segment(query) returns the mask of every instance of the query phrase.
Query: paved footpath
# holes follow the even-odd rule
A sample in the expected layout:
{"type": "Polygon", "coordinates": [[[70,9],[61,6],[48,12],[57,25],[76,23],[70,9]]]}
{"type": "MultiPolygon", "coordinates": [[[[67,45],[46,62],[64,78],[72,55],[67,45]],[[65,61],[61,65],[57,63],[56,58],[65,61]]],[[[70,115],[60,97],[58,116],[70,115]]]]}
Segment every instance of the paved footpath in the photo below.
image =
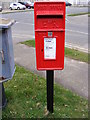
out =
{"type": "MultiPolygon", "coordinates": [[[[65,59],[65,67],[63,71],[55,71],[55,82],[62,85],[66,88],[71,90],[83,97],[88,98],[88,64],[86,63],[77,61],[72,59],[66,58],[65,59]]],[[[36,70],[35,53],[35,48],[26,46],[27,45],[19,44],[14,44],[14,49],[15,61],[18,65],[22,66],[35,73],[36,74],[41,75],[39,76],[45,77],[45,71],[38,71],[36,70]]]]}

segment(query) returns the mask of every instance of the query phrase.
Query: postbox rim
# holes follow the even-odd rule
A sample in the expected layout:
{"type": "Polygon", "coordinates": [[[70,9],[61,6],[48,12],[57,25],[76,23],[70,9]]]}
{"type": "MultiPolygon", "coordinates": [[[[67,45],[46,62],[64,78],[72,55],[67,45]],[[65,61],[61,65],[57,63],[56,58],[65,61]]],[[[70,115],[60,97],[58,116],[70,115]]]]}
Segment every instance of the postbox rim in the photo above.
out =
{"type": "Polygon", "coordinates": [[[65,0],[62,0],[58,1],[35,1],[34,4],[37,3],[56,3],[61,2],[65,2],[65,0]]]}
{"type": "Polygon", "coordinates": [[[35,0],[34,5],[40,3],[38,4],[47,3],[64,3],[65,5],[65,1],[36,1],[35,0]]]}

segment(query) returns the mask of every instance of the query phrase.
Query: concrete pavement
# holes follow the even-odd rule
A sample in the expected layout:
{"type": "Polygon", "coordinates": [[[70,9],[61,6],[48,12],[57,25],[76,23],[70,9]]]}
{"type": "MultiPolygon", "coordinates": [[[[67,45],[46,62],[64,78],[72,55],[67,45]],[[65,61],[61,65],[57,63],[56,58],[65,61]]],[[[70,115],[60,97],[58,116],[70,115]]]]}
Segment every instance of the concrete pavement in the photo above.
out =
{"type": "MultiPolygon", "coordinates": [[[[62,85],[66,88],[71,90],[80,95],[86,98],[88,98],[88,64],[86,63],[77,61],[72,59],[66,58],[65,59],[65,67],[63,71],[55,71],[55,82],[62,85]]],[[[45,71],[38,71],[36,70],[35,55],[35,48],[26,46],[27,45],[19,44],[14,44],[14,51],[15,57],[15,61],[18,65],[22,66],[35,73],[43,77],[45,77],[45,71]]]]}

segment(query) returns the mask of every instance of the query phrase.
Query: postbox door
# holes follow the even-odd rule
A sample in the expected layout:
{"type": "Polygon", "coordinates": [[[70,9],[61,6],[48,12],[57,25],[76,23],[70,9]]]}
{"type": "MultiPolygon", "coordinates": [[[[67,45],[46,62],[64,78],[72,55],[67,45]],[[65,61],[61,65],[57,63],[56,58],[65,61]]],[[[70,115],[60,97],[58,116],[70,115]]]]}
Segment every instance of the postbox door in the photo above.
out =
{"type": "Polygon", "coordinates": [[[65,34],[65,3],[63,2],[36,2],[35,5],[35,39],[36,51],[37,69],[40,70],[56,70],[60,69],[60,70],[64,68],[64,52],[65,34]]]}

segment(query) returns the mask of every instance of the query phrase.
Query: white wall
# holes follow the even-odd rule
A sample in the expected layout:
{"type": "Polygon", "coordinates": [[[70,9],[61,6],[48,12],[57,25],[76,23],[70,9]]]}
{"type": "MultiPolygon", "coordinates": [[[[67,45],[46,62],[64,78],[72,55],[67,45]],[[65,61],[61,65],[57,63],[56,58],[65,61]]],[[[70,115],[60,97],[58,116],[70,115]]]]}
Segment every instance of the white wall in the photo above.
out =
{"type": "Polygon", "coordinates": [[[85,4],[88,4],[88,1],[90,0],[66,0],[69,2],[73,4],[83,4],[81,5],[85,4]]]}
{"type": "Polygon", "coordinates": [[[69,3],[73,4],[73,0],[67,0],[69,3]]]}

